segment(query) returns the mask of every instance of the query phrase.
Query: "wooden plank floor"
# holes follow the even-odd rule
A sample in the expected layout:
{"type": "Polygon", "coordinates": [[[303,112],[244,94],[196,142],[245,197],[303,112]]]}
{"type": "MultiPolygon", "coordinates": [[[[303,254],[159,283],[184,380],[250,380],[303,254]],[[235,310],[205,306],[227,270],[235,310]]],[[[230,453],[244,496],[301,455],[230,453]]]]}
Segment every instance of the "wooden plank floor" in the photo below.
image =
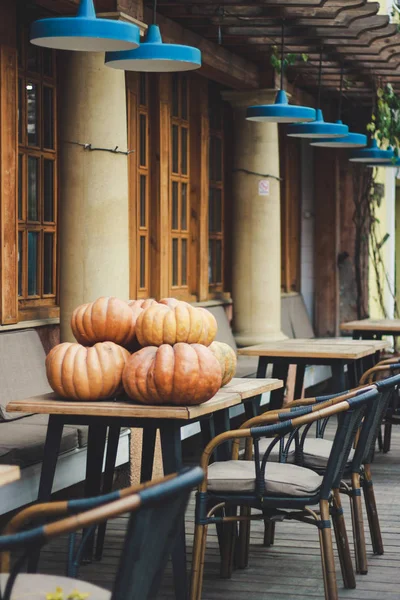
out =
{"type": "MultiPolygon", "coordinates": [[[[278,523],[275,544],[272,548],[263,548],[262,543],[263,528],[261,523],[255,521],[252,526],[249,569],[235,571],[231,580],[220,580],[219,575],[219,558],[215,528],[210,526],[208,539],[203,600],[218,600],[222,598],[238,600],[297,600],[308,598],[318,600],[324,598],[317,531],[314,527],[296,522],[278,523]]],[[[357,575],[357,589],[345,591],[340,578],[340,569],[337,561],[337,573],[339,588],[339,597],[355,600],[400,600],[400,513],[398,509],[400,494],[400,427],[394,427],[391,453],[385,455],[377,453],[373,466],[373,475],[385,549],[384,556],[373,556],[367,530],[369,569],[368,575],[357,575]]],[[[109,524],[104,557],[101,563],[94,563],[81,567],[80,578],[104,587],[111,588],[126,524],[126,518],[120,518],[109,524]]],[[[66,544],[58,542],[50,545],[43,551],[40,571],[46,573],[62,573],[66,554],[66,544]]],[[[194,518],[194,502],[192,498],[187,513],[187,540],[190,560],[194,518]]],[[[168,568],[159,597],[163,600],[174,598],[170,568],[168,568]]],[[[348,503],[344,497],[344,503],[348,528],[351,524],[348,503]]]]}

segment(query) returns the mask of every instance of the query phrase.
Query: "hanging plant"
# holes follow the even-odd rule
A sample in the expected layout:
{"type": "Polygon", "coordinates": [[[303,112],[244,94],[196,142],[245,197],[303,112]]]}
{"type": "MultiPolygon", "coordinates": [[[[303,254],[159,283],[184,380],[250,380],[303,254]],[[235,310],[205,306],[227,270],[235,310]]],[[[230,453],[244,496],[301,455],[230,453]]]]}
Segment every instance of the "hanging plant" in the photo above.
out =
{"type": "MultiPolygon", "coordinates": [[[[284,56],[283,62],[283,71],[285,71],[289,65],[291,66],[300,61],[304,62],[308,62],[308,54],[303,53],[301,54],[289,53],[284,56]]],[[[270,58],[270,64],[279,75],[282,69],[282,61],[278,47],[274,45],[272,46],[272,50],[270,58]]]]}
{"type": "Polygon", "coordinates": [[[394,91],[391,83],[377,89],[375,106],[375,110],[371,118],[371,122],[367,126],[367,130],[382,143],[384,141],[394,148],[395,158],[399,156],[400,136],[400,99],[394,91]]]}

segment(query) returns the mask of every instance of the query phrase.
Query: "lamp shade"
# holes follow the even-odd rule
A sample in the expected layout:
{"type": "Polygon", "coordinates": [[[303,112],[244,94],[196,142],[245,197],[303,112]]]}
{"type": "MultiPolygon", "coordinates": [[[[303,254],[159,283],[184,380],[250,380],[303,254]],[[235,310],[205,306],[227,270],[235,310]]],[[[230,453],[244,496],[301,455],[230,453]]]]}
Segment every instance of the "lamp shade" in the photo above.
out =
{"type": "Polygon", "coordinates": [[[349,159],[350,161],[355,162],[371,164],[386,163],[390,162],[394,155],[393,149],[389,148],[385,150],[380,149],[376,139],[372,138],[367,148],[366,148],[353,152],[349,159]]]}
{"type": "Polygon", "coordinates": [[[81,0],[77,15],[73,17],[64,17],[40,19],[34,22],[31,27],[30,38],[32,44],[43,47],[64,50],[100,52],[110,50],[125,50],[139,47],[140,40],[140,30],[135,24],[109,19],[97,19],[92,0],[81,0]]]}
{"type": "Polygon", "coordinates": [[[274,104],[251,106],[247,108],[246,115],[246,119],[251,121],[262,122],[290,123],[315,121],[316,113],[315,109],[307,107],[294,105],[290,105],[285,90],[278,90],[274,104]]]}
{"type": "Polygon", "coordinates": [[[201,53],[199,49],[189,46],[174,44],[163,43],[159,27],[153,24],[149,26],[145,42],[141,43],[140,47],[134,50],[119,52],[107,52],[105,61],[107,66],[128,71],[151,72],[172,72],[187,71],[198,69],[201,65],[201,53]]]}
{"type": "Polygon", "coordinates": [[[400,158],[398,157],[387,161],[388,162],[372,162],[372,161],[365,166],[372,168],[376,167],[381,168],[397,168],[397,170],[400,166],[400,158]]]}
{"type": "Polygon", "coordinates": [[[326,138],[318,139],[317,141],[311,142],[311,146],[333,148],[342,148],[346,149],[355,148],[361,148],[367,146],[367,136],[363,134],[349,132],[348,135],[341,138],[326,138]]]}
{"type": "Polygon", "coordinates": [[[346,136],[348,133],[348,126],[340,122],[334,123],[325,122],[323,116],[322,110],[317,108],[316,115],[316,119],[310,123],[301,123],[289,126],[287,133],[290,137],[307,138],[313,139],[322,138],[340,138],[346,136]]]}

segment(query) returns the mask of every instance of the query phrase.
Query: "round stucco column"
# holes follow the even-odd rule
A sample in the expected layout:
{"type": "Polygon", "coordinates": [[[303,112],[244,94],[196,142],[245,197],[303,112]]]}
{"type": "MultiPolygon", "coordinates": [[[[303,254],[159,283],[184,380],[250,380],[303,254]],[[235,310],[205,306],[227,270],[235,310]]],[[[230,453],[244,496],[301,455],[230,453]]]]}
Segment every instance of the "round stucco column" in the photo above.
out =
{"type": "Polygon", "coordinates": [[[60,136],[60,285],[61,337],[63,341],[71,340],[70,319],[73,309],[80,304],[92,301],[101,296],[116,296],[126,300],[129,296],[129,252],[127,155],[101,151],[90,151],[77,144],[91,144],[93,148],[103,148],[127,150],[126,94],[124,72],[104,67],[104,53],[89,53],[71,52],[63,54],[61,85],[60,136]]]}
{"type": "Polygon", "coordinates": [[[234,215],[233,222],[233,268],[232,283],[234,330],[236,341],[240,346],[260,343],[285,338],[281,331],[281,283],[280,200],[279,167],[279,153],[278,126],[274,123],[263,124],[245,120],[246,107],[255,104],[268,104],[274,102],[276,90],[260,90],[248,92],[226,92],[223,97],[231,103],[234,110],[235,144],[234,153],[233,198],[234,215]]]}

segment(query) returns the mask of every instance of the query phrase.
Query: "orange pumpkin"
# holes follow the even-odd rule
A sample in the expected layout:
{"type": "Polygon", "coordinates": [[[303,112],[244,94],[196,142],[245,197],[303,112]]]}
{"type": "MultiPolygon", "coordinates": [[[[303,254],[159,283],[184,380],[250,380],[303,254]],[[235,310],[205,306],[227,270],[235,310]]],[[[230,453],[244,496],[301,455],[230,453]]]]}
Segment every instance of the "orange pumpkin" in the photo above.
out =
{"type": "Polygon", "coordinates": [[[71,323],[72,332],[78,343],[85,345],[92,345],[98,342],[111,341],[123,346],[130,346],[135,338],[135,325],[137,317],[130,307],[127,302],[114,297],[102,297],[91,303],[84,304],[76,308],[72,314],[71,323]]]}
{"type": "Polygon", "coordinates": [[[163,344],[174,344],[182,342],[190,344],[198,343],[207,346],[211,344],[215,337],[217,330],[217,324],[213,315],[208,311],[199,307],[194,307],[187,303],[170,298],[162,300],[158,303],[153,304],[141,312],[136,322],[136,333],[139,343],[143,346],[159,346],[163,344]]]}
{"type": "Polygon", "coordinates": [[[153,405],[194,405],[203,403],[212,397],[219,389],[221,385],[221,368],[218,361],[212,352],[204,346],[199,344],[192,344],[178,343],[173,346],[164,344],[159,347],[146,347],[132,355],[125,366],[122,378],[124,388],[129,397],[141,403],[153,405]]]}
{"type": "Polygon", "coordinates": [[[130,353],[124,348],[112,342],[97,343],[92,347],[86,347],[76,343],[65,342],[54,347],[46,357],[46,370],[49,383],[53,390],[60,396],[77,400],[99,400],[114,396],[122,392],[122,373],[126,363],[130,357],[130,353]]]}
{"type": "Polygon", "coordinates": [[[222,386],[223,386],[230,382],[234,376],[236,372],[237,360],[236,354],[232,347],[225,343],[214,341],[208,348],[213,352],[217,359],[220,364],[222,373],[222,386]]]}

